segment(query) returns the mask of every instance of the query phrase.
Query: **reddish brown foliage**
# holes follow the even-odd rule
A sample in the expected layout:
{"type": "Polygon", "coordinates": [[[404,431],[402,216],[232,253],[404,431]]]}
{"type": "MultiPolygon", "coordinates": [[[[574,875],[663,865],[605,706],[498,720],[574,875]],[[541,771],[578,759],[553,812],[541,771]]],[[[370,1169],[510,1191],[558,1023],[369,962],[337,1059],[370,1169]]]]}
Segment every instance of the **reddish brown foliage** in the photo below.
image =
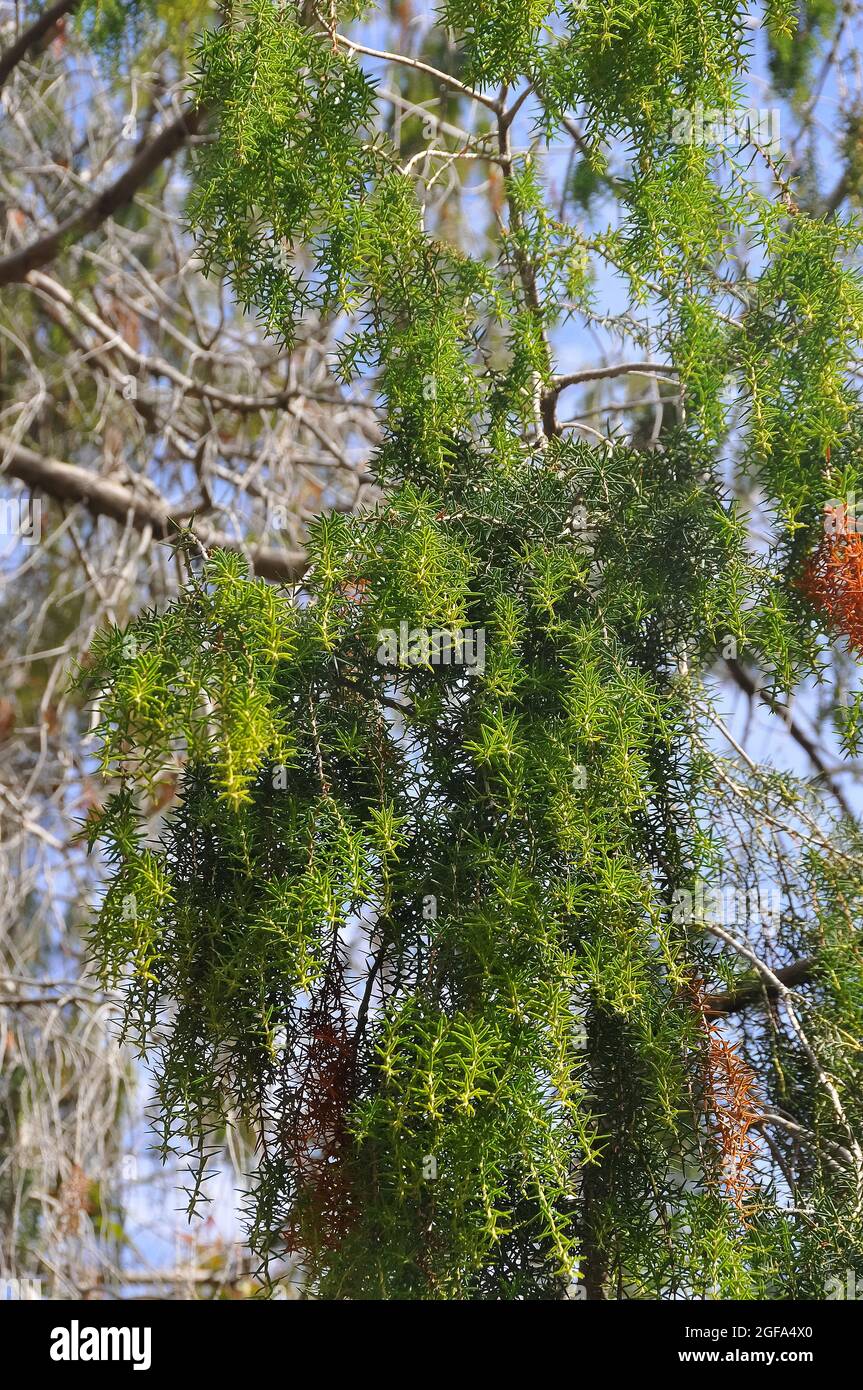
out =
{"type": "Polygon", "coordinates": [[[352,1222],[350,1193],[345,1161],[349,1142],[346,1123],[355,1080],[355,1050],[338,986],[331,977],[321,997],[305,1015],[300,1046],[301,1081],[295,1092],[295,1103],[286,1119],[288,1126],[287,1144],[300,1182],[299,1203],[304,1215],[285,1234],[289,1249],[297,1250],[300,1223],[306,1244],[313,1229],[319,1249],[335,1249],[348,1232],[352,1222]]]}
{"type": "Polygon", "coordinates": [[[755,1092],[756,1077],[733,1044],[724,1038],[717,1023],[709,1019],[705,1010],[703,981],[695,980],[691,987],[694,1004],[703,1022],[705,1045],[700,1072],[701,1090],[705,1114],[719,1154],[721,1170],[720,1183],[725,1197],[744,1218],[747,1213],[747,1200],[755,1186],[752,1175],[757,1148],[750,1131],[758,1117],[755,1092]]]}
{"type": "Polygon", "coordinates": [[[841,527],[836,535],[824,535],[809,559],[800,582],[800,587],[812,604],[827,616],[832,627],[846,636],[852,648],[863,652],[863,537],[852,529],[841,527]]]}
{"type": "Polygon", "coordinates": [[[757,1150],[751,1134],[751,1128],[758,1115],[754,1103],[755,1076],[735,1047],[721,1036],[715,1024],[709,1024],[709,1056],[705,1104],[722,1153],[723,1167],[722,1181],[726,1197],[742,1215],[746,1215],[746,1202],[754,1187],[752,1169],[757,1150]]]}

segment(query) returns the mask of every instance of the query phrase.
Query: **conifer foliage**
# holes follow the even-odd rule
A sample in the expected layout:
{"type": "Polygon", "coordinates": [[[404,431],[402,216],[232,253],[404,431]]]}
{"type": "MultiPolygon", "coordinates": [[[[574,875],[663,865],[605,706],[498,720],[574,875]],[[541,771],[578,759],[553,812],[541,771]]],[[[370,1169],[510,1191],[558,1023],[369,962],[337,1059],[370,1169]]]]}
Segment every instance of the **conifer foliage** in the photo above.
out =
{"type": "MultiPolygon", "coordinates": [[[[113,871],[92,941],[106,979],[126,991],[126,1032],[148,1053],[158,1079],[162,1144],[192,1155],[192,1206],[205,1197],[209,1155],[227,1123],[252,1126],[260,1154],[250,1193],[250,1239],[271,1269],[295,1258],[311,1295],[331,1298],[824,1297],[825,1281],[856,1266],[863,1227],[860,908],[863,842],[851,818],[836,821],[822,792],[737,757],[722,741],[707,676],[729,640],[785,694],[828,664],[825,629],[836,630],[824,567],[848,604],[847,554],[820,551],[824,504],[860,484],[860,419],[849,375],[863,316],[855,226],[801,211],[776,155],[752,146],[724,152],[673,138],[675,112],[701,104],[733,110],[751,32],[743,5],[672,0],[451,0],[440,13],[458,40],[434,82],[457,108],[481,113],[467,153],[501,180],[502,202],[491,253],[475,253],[434,226],[425,205],[441,146],[406,167],[382,127],[374,64],[355,37],[353,5],[299,6],[247,0],[201,41],[196,98],[207,110],[213,138],[199,151],[190,204],[205,262],[226,267],[237,295],[268,333],[290,345],[301,313],[342,317],[340,372],[376,378],[385,432],[373,463],[381,501],[361,516],[323,516],[310,531],[308,575],[290,591],[249,576],[241,558],[182,537],[191,576],[176,603],[101,636],[79,677],[98,708],[103,768],[115,787],[86,832],[105,846],[113,871]],[[590,313],[594,277],[611,269],[655,315],[660,346],[685,402],[674,430],[638,446],[576,439],[558,418],[563,311],[590,313]],[[606,235],[591,238],[550,199],[538,153],[578,116],[591,175],[612,190],[618,212],[606,235]],[[767,958],[758,933],[679,910],[704,881],[748,883],[771,869],[787,904],[767,958]],[[769,549],[753,552],[726,484],[731,464],[757,479],[774,527],[769,549]],[[482,635],[482,660],[439,660],[417,634],[482,635]],[[142,811],[160,780],[178,773],[182,797],[154,837],[142,811]],[[609,174],[608,151],[626,149],[627,177],[609,174]],[[734,257],[743,237],[754,252],[743,270],[734,257]]],[[[794,7],[772,2],[763,17],[778,51],[787,52],[794,7]]]]}

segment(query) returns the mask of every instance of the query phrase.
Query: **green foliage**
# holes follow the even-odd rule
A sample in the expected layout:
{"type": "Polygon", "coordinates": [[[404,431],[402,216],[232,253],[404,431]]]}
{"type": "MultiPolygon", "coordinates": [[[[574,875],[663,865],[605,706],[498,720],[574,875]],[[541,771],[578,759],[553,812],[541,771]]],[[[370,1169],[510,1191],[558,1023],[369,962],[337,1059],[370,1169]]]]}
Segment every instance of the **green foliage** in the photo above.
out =
{"type": "Polygon", "coordinates": [[[104,54],[112,64],[128,66],[142,65],[151,54],[156,36],[161,50],[167,45],[185,49],[198,26],[206,23],[211,7],[209,0],[130,0],[86,0],[76,11],[75,21],[94,51],[104,54]]]}
{"type": "Polygon", "coordinates": [[[467,79],[482,87],[501,82],[514,83],[522,73],[530,71],[538,42],[546,21],[555,9],[554,0],[470,0],[448,0],[441,10],[441,21],[456,31],[465,47],[467,79]]]}
{"type": "Polygon", "coordinates": [[[106,977],[127,990],[127,1029],[155,1060],[164,1146],[185,1141],[194,1157],[191,1205],[200,1200],[210,1137],[232,1116],[256,1127],[261,1149],[249,1214],[253,1241],[265,1261],[299,1251],[311,1293],[342,1298],[555,1298],[583,1279],[592,1296],[752,1298],[778,1286],[811,1291],[858,1248],[861,1172],[859,1019],[859,838],[849,825],[820,829],[823,807],[791,782],[722,763],[704,730],[713,713],[705,680],[729,636],[785,690],[819,671],[819,631],[795,579],[836,477],[855,478],[860,419],[847,377],[861,323],[855,228],[806,218],[787,196],[771,204],[741,173],[740,161],[671,138],[678,106],[732,104],[748,36],[739,5],[591,3],[555,6],[449,5],[443,17],[462,31],[469,81],[535,82],[540,130],[580,105],[596,170],[603,141],[619,137],[634,153],[615,228],[592,243],[548,209],[533,157],[501,153],[506,209],[494,256],[473,258],[429,235],[411,183],[376,124],[374,87],[345,47],[291,10],[255,0],[201,43],[198,93],[216,113],[216,138],[202,150],[192,205],[207,262],[226,265],[239,298],[285,343],[305,310],[344,314],[343,374],[374,372],[387,417],[374,462],[382,501],[359,517],[327,516],[311,527],[308,577],[290,594],[251,580],[239,560],[214,552],[169,610],[100,636],[82,678],[99,703],[103,769],[120,784],[87,829],[115,867],[93,940],[106,977]],[[685,416],[657,449],[573,443],[547,415],[554,370],[550,333],[568,293],[586,296],[593,257],[615,266],[639,303],[650,285],[684,392],[685,416]],[[799,1023],[719,1043],[703,994],[751,986],[751,959],[672,906],[704,876],[749,879],[770,836],[795,906],[782,949],[815,958],[799,1023]],[[754,1076],[770,1101],[800,1119],[815,1146],[793,1193],[801,1219],[783,1213],[784,1164],[745,1156],[754,1076]],[[754,557],[724,480],[732,405],[749,462],[778,518],[775,548],[754,557]],[[483,634],[485,659],[471,665],[404,651],[403,633],[483,634]],[[156,836],[146,833],[143,800],[171,769],[181,777],[181,799],[156,836]],[[727,279],[741,229],[750,232],[762,265],[742,290],[727,279]],[[828,1229],[831,1258],[818,1264],[816,1233],[828,1229]]]}
{"type": "Polygon", "coordinates": [[[770,239],[771,262],[759,281],[756,301],[750,309],[738,351],[743,377],[752,383],[749,438],[755,459],[764,459],[770,468],[772,488],[789,507],[797,506],[818,482],[818,472],[806,466],[812,458],[824,458],[848,438],[857,408],[854,392],[848,385],[848,369],[863,331],[863,290],[859,272],[843,264],[845,255],[859,243],[859,230],[796,216],[788,227],[777,231],[770,239]]]}
{"type": "Polygon", "coordinates": [[[782,12],[786,7],[769,6],[768,10],[771,72],[778,91],[803,103],[810,95],[807,84],[818,49],[818,39],[830,33],[834,26],[839,8],[835,0],[807,0],[796,7],[796,23],[793,27],[787,23],[787,16],[782,12]]]}
{"type": "Polygon", "coordinates": [[[692,109],[698,101],[712,108],[732,105],[735,75],[743,65],[746,52],[746,35],[739,23],[740,5],[734,0],[695,6],[683,0],[656,3],[633,0],[604,0],[600,3],[575,2],[560,6],[566,32],[561,42],[540,56],[544,93],[553,94],[553,107],[560,109],[583,104],[594,145],[615,134],[643,142],[668,128],[675,107],[692,109]]]}
{"type": "Polygon", "coordinates": [[[99,698],[104,770],[121,760],[128,780],[149,793],[161,777],[175,768],[178,754],[196,761],[212,760],[220,795],[235,809],[245,802],[263,756],[269,752],[287,757],[289,753],[271,695],[279,666],[292,651],[291,607],[264,582],[238,584],[244,569],[240,557],[220,551],[206,570],[207,582],[196,587],[196,602],[139,617],[132,631],[107,630],[98,635],[82,678],[87,689],[99,698]]]}

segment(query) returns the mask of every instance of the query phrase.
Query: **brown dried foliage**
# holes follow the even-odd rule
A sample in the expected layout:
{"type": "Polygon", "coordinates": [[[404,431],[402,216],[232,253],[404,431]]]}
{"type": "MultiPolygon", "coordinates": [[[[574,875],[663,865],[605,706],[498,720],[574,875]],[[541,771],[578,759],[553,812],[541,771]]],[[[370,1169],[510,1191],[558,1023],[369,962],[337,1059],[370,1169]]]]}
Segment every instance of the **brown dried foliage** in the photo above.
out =
{"type": "Polygon", "coordinates": [[[863,537],[848,525],[847,516],[842,515],[837,533],[824,536],[809,558],[800,581],[800,588],[812,604],[825,615],[833,629],[844,634],[853,650],[863,651],[863,537]]]}
{"type": "Polygon", "coordinates": [[[285,1119],[286,1128],[283,1137],[299,1182],[295,1220],[284,1233],[289,1252],[308,1248],[311,1233],[319,1251],[335,1249],[351,1229],[352,1215],[346,1158],[349,1147],[347,1118],[354,1090],[356,1052],[343,1001],[343,978],[339,967],[333,965],[320,995],[303,1015],[298,1050],[300,1079],[293,1091],[293,1102],[285,1119]],[[300,1242],[300,1225],[304,1231],[300,1242]]]}
{"type": "Polygon", "coordinates": [[[755,1186],[753,1171],[758,1149],[751,1132],[759,1116],[756,1093],[756,1077],[733,1043],[724,1037],[717,1022],[709,1018],[705,1005],[705,988],[702,980],[694,980],[691,985],[693,1004],[703,1025],[705,1046],[701,1055],[699,1074],[703,1106],[710,1132],[718,1151],[720,1172],[719,1181],[723,1195],[745,1220],[748,1200],[755,1186]]]}

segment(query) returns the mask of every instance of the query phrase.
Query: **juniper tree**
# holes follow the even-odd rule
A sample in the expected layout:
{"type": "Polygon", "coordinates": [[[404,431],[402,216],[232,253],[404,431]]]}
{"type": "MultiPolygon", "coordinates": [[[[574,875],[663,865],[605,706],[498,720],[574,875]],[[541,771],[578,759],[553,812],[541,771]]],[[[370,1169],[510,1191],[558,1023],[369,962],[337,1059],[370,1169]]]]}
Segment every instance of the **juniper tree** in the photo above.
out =
{"type": "MultiPolygon", "coordinates": [[[[249,1],[202,38],[194,97],[212,124],[195,166],[189,211],[206,265],[226,270],[239,300],[286,349],[304,313],[337,323],[342,378],[373,380],[383,406],[384,435],[372,462],[380,503],[357,516],[323,515],[311,528],[305,577],[287,589],[250,576],[241,557],[182,533],[190,578],[175,603],[100,634],[80,675],[98,710],[102,768],[115,787],[86,828],[113,868],[92,941],[106,981],[125,990],[125,1028],[156,1069],[162,1150],[189,1154],[191,1209],[206,1198],[209,1158],[226,1124],[250,1125],[259,1145],[249,1212],[250,1239],[269,1268],[295,1258],[310,1295],[331,1298],[822,1298],[861,1265],[861,834],[828,783],[760,766],[730,737],[710,674],[723,657],[763,673],[766,699],[785,710],[795,691],[833,679],[832,651],[860,648],[860,539],[841,500],[861,485],[861,413],[852,378],[863,310],[857,222],[808,209],[782,156],[737,118],[752,32],[736,2],[445,3],[427,54],[400,61],[468,130],[456,141],[442,119],[412,129],[415,151],[405,160],[380,111],[378,53],[349,29],[357,8],[249,1]],[[677,382],[673,420],[624,438],[567,425],[560,401],[582,375],[559,370],[567,322],[590,323],[608,267],[626,288],[632,319],[649,310],[639,370],[677,382]],[[447,162],[484,170],[501,197],[479,251],[433,205],[434,181],[447,162]],[[601,236],[552,196],[542,156],[564,132],[578,140],[580,190],[601,187],[616,211],[601,236]],[[679,135],[681,113],[728,112],[739,137],[722,147],[679,135]],[[181,798],[154,837],[140,811],[167,768],[181,768],[181,798]],[[744,476],[758,497],[768,536],[755,547],[734,490],[744,476]],[[732,920],[704,907],[704,888],[731,890],[749,906],[732,920]],[[458,641],[482,633],[482,661],[458,661],[458,641]],[[454,660],[435,660],[429,632],[452,634],[454,660]],[[777,883],[782,909],[767,920],[759,888],[777,883]]],[[[776,61],[791,85],[792,8],[778,0],[763,12],[776,61]]],[[[846,749],[856,749],[862,709],[852,694],[838,710],[846,749]]]]}

